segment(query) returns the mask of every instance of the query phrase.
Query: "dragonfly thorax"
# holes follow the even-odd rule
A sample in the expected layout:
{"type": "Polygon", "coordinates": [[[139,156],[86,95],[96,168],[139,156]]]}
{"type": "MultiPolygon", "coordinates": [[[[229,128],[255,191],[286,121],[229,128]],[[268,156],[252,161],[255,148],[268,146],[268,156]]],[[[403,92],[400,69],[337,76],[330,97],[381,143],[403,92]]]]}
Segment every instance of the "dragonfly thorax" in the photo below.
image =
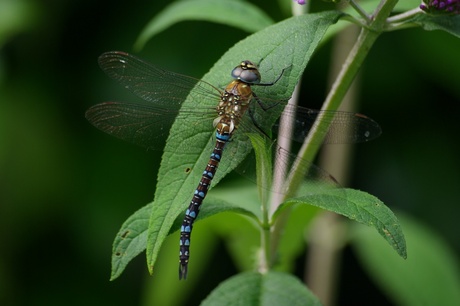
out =
{"type": "Polygon", "coordinates": [[[229,127],[229,133],[232,133],[233,131],[238,125],[242,117],[248,108],[250,100],[252,99],[252,91],[250,85],[243,82],[239,80],[234,80],[228,85],[223,93],[222,93],[220,102],[216,108],[217,114],[218,112],[218,117],[214,120],[213,125],[218,129],[219,123],[223,123],[229,127]]]}

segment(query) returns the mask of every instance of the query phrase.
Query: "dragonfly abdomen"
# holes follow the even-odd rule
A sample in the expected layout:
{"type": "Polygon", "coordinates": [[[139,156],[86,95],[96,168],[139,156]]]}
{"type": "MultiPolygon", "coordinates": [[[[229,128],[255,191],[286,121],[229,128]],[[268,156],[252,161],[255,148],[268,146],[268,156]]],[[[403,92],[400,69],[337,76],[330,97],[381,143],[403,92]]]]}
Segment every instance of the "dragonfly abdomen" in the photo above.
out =
{"type": "Polygon", "coordinates": [[[180,242],[180,253],[179,257],[180,261],[179,272],[179,279],[186,279],[187,275],[187,268],[190,254],[189,253],[190,241],[193,224],[197,217],[202,203],[206,195],[221,159],[223,150],[226,144],[230,139],[231,135],[225,128],[222,132],[219,128],[216,132],[216,143],[213,151],[210,157],[210,159],[202,175],[202,177],[194,193],[193,197],[187,210],[181,227],[180,242]]]}

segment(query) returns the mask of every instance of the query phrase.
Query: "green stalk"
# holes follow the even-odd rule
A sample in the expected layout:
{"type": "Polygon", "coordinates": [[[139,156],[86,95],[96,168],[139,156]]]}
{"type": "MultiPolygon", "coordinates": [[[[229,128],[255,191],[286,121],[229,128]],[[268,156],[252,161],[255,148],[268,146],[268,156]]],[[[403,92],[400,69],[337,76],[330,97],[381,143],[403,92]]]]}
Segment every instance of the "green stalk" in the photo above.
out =
{"type": "Polygon", "coordinates": [[[265,274],[268,270],[270,265],[270,241],[271,243],[270,234],[270,219],[268,193],[269,188],[272,184],[272,163],[271,148],[267,143],[264,138],[257,134],[248,134],[253,146],[256,157],[257,182],[259,190],[259,198],[261,202],[262,215],[261,226],[261,251],[259,255],[258,271],[265,274]]]}

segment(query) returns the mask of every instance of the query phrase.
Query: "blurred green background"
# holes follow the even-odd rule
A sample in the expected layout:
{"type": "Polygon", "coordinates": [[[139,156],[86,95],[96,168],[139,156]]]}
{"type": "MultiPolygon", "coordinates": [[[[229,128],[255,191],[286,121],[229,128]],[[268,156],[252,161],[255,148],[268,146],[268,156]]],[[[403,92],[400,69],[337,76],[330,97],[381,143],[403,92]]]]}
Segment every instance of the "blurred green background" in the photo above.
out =
{"type": "MultiPolygon", "coordinates": [[[[91,126],[84,118],[84,111],[92,105],[109,100],[128,101],[136,98],[106,77],[97,64],[97,57],[105,51],[118,50],[132,52],[132,46],[141,30],[151,18],[170,2],[164,0],[100,1],[0,0],[0,233],[0,305],[140,305],[146,303],[148,285],[154,278],[148,276],[144,256],[139,256],[116,282],[109,282],[111,243],[122,222],[132,213],[153,199],[161,154],[149,152],[106,135],[91,126]]],[[[378,197],[397,213],[403,211],[436,231],[458,255],[460,250],[459,229],[460,201],[456,192],[460,184],[459,134],[460,130],[460,40],[442,32],[429,32],[414,29],[383,35],[370,54],[361,73],[360,111],[379,122],[383,130],[382,137],[370,143],[356,146],[351,186],[368,192],[378,197]]],[[[164,68],[197,77],[202,76],[227,49],[249,34],[226,26],[202,22],[181,22],[152,39],[138,55],[164,68]]],[[[368,303],[388,305],[388,301],[369,282],[350,249],[345,249],[339,303],[343,306],[366,287],[369,297],[368,303]]],[[[302,92],[306,105],[318,107],[325,96],[331,44],[327,43],[318,52],[307,69],[302,92]]],[[[286,18],[275,5],[260,0],[252,1],[276,20],[286,18]]],[[[219,280],[213,277],[209,284],[204,273],[201,287],[210,288],[196,294],[197,301],[206,296],[219,280]]]]}

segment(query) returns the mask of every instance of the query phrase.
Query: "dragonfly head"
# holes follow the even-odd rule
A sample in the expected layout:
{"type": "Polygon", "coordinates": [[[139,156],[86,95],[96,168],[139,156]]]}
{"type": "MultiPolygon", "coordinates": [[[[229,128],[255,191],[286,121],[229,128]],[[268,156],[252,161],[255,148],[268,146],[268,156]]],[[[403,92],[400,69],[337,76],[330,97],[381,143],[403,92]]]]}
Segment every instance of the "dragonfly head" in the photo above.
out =
{"type": "Polygon", "coordinates": [[[257,66],[251,62],[247,60],[245,60],[232,70],[232,77],[241,81],[248,84],[256,84],[260,83],[261,79],[261,77],[257,66]]]}

